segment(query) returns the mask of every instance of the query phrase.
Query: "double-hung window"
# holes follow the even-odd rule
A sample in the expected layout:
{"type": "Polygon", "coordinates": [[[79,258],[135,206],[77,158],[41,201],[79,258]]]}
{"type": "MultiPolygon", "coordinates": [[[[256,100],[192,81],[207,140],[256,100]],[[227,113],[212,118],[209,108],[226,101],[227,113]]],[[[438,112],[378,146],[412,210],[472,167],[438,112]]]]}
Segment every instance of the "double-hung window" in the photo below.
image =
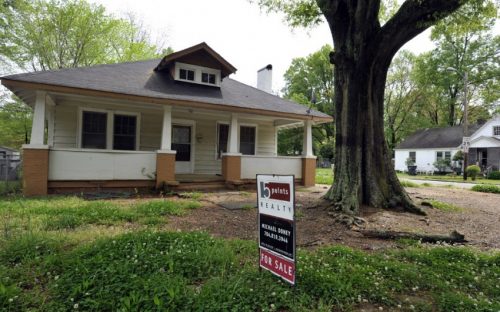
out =
{"type": "Polygon", "coordinates": [[[81,148],[103,149],[107,149],[107,112],[82,111],[82,121],[81,144],[81,148]]]}
{"type": "Polygon", "coordinates": [[[255,155],[256,129],[256,127],[250,126],[241,126],[240,129],[240,153],[244,155],[255,155]]]}
{"type": "Polygon", "coordinates": [[[107,111],[102,111],[82,110],[81,115],[81,133],[80,148],[99,149],[128,150],[137,150],[138,144],[138,133],[139,115],[130,113],[122,113],[107,111]]]}
{"type": "Polygon", "coordinates": [[[416,151],[410,151],[409,153],[409,157],[412,161],[414,165],[416,162],[416,151]]]}

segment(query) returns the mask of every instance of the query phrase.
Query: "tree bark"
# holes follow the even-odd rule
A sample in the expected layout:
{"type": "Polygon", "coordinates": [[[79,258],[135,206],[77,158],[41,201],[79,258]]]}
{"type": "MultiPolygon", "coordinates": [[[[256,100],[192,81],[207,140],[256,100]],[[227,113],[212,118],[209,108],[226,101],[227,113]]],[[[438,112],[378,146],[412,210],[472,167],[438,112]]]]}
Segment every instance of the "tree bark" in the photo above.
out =
{"type": "Polygon", "coordinates": [[[330,54],[330,60],[334,66],[334,89],[336,139],[334,183],[325,196],[330,202],[334,209],[350,215],[358,214],[360,205],[366,205],[383,208],[391,208],[402,207],[404,210],[420,214],[425,214],[422,210],[415,206],[399,182],[394,169],[384,135],[384,96],[386,77],[392,58],[402,45],[420,33],[438,19],[439,13],[448,14],[460,6],[459,0],[407,0],[391,20],[381,27],[378,20],[380,0],[316,0],[319,6],[329,24],[333,38],[335,51],[330,54]]]}

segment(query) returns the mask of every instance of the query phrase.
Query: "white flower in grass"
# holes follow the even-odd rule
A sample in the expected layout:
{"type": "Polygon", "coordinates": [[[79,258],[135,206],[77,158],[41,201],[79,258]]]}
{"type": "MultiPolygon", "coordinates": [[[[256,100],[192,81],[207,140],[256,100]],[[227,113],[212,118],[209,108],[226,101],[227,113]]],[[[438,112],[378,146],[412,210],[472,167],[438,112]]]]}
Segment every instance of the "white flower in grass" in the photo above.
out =
{"type": "Polygon", "coordinates": [[[74,310],[75,309],[78,309],[79,308],[79,304],[77,303],[73,305],[74,310]]]}
{"type": "Polygon", "coordinates": [[[11,303],[13,302],[13,298],[9,298],[8,300],[10,304],[11,303]]]}

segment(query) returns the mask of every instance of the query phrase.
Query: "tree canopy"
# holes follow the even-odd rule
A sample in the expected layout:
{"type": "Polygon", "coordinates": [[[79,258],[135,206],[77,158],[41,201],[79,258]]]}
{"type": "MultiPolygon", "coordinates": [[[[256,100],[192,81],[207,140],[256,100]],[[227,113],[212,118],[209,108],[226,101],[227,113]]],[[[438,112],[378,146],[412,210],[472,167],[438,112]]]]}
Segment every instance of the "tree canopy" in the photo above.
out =
{"type": "MultiPolygon", "coordinates": [[[[83,0],[50,0],[46,1],[12,0],[0,0],[0,76],[17,71],[28,71],[51,70],[64,68],[149,59],[161,56],[173,51],[161,44],[153,43],[149,32],[139,20],[130,15],[125,18],[117,18],[107,13],[103,6],[91,4],[83,0]]],[[[0,98],[0,144],[16,148],[28,142],[31,128],[31,109],[27,107],[18,99],[4,92],[0,98]]]]}
{"type": "Polygon", "coordinates": [[[330,54],[330,61],[334,66],[334,87],[333,102],[335,106],[335,160],[334,183],[325,197],[330,208],[348,215],[357,214],[361,205],[385,208],[400,207],[407,211],[423,213],[421,209],[415,206],[399,182],[392,164],[384,133],[384,94],[387,77],[391,61],[401,47],[426,29],[453,13],[466,3],[475,5],[484,4],[484,0],[407,0],[389,11],[381,0],[352,1],[346,0],[259,0],[258,4],[269,12],[284,12],[287,23],[293,27],[303,26],[310,27],[316,25],[324,20],[328,23],[333,41],[333,50],[330,54]]]}

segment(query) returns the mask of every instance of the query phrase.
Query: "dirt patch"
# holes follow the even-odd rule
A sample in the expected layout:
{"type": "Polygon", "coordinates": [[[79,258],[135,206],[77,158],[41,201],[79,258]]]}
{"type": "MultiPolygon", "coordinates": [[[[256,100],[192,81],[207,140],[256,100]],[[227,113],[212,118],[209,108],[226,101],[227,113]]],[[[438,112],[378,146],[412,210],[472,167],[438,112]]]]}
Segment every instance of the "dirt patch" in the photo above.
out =
{"type": "MultiPolygon", "coordinates": [[[[470,245],[486,250],[500,248],[500,195],[479,193],[461,189],[437,187],[427,187],[425,188],[408,188],[408,192],[417,204],[424,200],[436,200],[452,204],[461,208],[460,211],[448,212],[433,208],[424,207],[428,215],[424,217],[408,213],[387,211],[370,208],[364,208],[361,216],[367,221],[365,229],[379,229],[434,234],[448,234],[454,230],[464,234],[470,245]]],[[[221,192],[204,194],[201,200],[204,205],[185,216],[170,218],[166,228],[170,230],[178,230],[187,231],[198,230],[205,231],[219,237],[257,240],[257,209],[248,204],[246,209],[227,209],[221,205],[230,202],[240,203],[245,202],[256,202],[256,194],[251,192],[221,192]]],[[[319,207],[320,198],[327,190],[327,186],[316,185],[316,187],[298,190],[296,194],[297,208],[297,245],[308,248],[322,245],[341,244],[360,249],[371,250],[398,246],[397,242],[380,240],[363,237],[358,231],[350,229],[333,221],[327,210],[319,207]]]]}

